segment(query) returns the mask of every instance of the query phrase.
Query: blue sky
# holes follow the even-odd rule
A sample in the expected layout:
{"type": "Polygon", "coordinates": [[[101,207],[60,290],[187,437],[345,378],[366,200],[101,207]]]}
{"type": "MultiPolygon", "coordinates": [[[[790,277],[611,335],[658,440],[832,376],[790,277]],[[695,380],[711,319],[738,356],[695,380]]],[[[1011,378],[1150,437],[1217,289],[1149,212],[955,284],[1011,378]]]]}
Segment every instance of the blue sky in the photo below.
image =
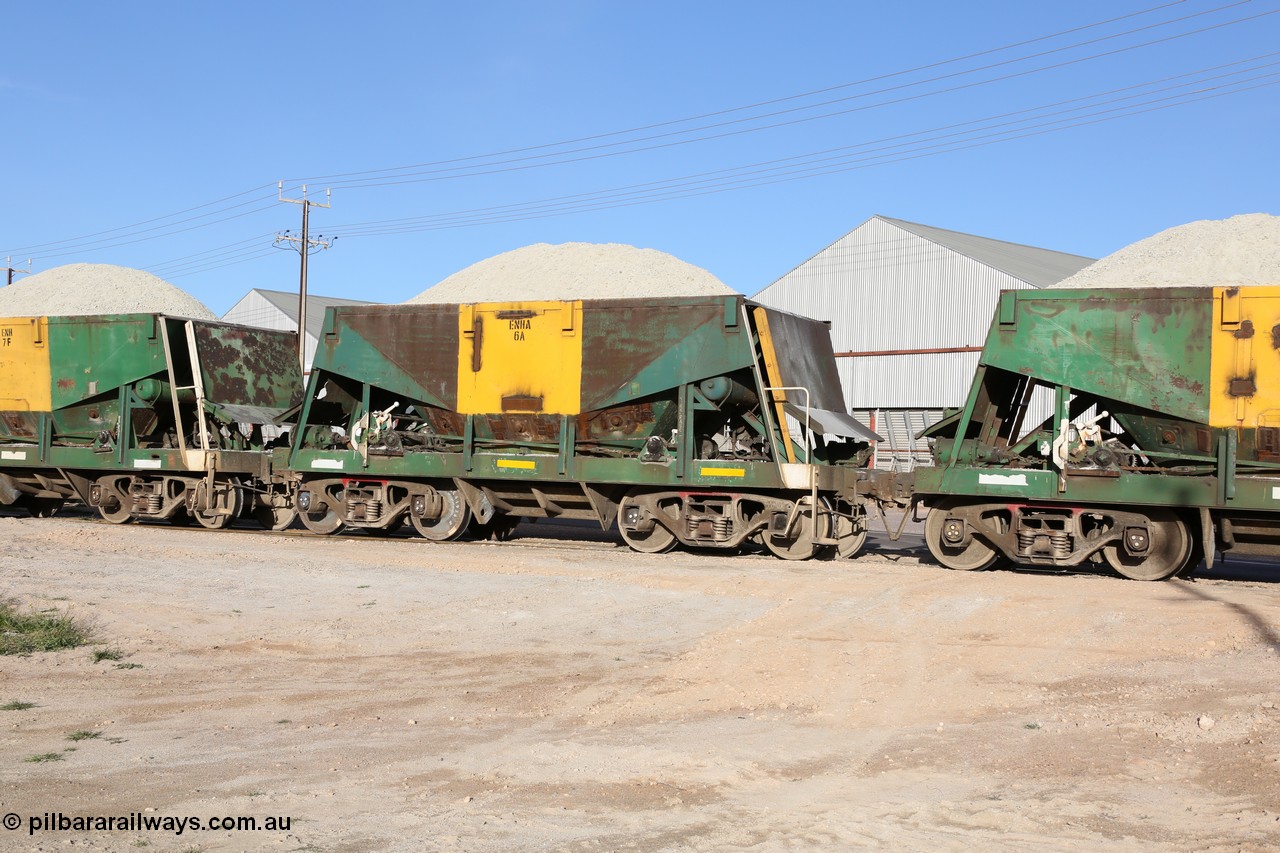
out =
{"type": "Polygon", "coordinates": [[[1159,2],[675,3],[602,2],[384,3],[14,3],[6,9],[0,88],[7,128],[0,140],[4,203],[0,208],[0,254],[40,270],[77,261],[144,268],[182,286],[221,314],[250,288],[297,289],[298,254],[271,247],[273,234],[299,226],[299,206],[275,202],[278,179],[295,199],[304,180],[313,199],[332,187],[332,208],[312,210],[312,233],[339,239],[309,263],[312,292],[398,302],[477,260],[533,242],[618,242],[660,249],[713,272],[733,288],[752,294],[875,214],[1098,258],[1176,223],[1253,212],[1279,213],[1280,0],[1159,2]]]}

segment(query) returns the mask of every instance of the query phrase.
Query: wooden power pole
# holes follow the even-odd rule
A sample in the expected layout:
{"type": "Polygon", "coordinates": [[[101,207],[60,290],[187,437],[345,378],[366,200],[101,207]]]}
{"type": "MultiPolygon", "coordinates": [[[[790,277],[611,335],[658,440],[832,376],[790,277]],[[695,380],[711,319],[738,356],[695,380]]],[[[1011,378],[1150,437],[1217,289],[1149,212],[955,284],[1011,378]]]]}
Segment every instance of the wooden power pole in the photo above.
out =
{"type": "Polygon", "coordinates": [[[12,265],[12,257],[6,258],[6,285],[12,285],[15,273],[29,274],[31,271],[32,260],[28,258],[27,269],[14,268],[12,265]]]}
{"type": "Polygon", "coordinates": [[[306,325],[308,257],[313,250],[321,250],[329,248],[333,241],[322,239],[323,235],[318,235],[317,239],[311,239],[309,235],[309,211],[311,207],[330,208],[330,191],[325,189],[326,200],[323,204],[307,198],[307,185],[301,186],[301,199],[283,198],[283,180],[278,185],[278,197],[281,202],[301,204],[302,212],[301,236],[291,236],[287,230],[276,236],[274,246],[290,245],[298,251],[301,256],[298,317],[298,354],[301,370],[306,374],[306,325]]]}

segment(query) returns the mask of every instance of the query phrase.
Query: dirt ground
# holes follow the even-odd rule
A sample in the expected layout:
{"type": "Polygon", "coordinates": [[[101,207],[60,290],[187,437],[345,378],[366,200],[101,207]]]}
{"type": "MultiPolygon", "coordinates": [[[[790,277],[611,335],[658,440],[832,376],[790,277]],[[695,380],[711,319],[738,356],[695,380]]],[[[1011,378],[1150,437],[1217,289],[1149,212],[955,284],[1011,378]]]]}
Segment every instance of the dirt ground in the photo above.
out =
{"type": "Polygon", "coordinates": [[[99,646],[0,660],[0,703],[33,702],[28,710],[0,710],[0,812],[19,816],[20,829],[0,831],[3,850],[352,851],[1035,850],[1258,851],[1280,849],[1280,567],[1230,564],[1226,572],[1149,585],[1096,574],[953,573],[922,559],[918,537],[904,549],[843,562],[786,563],[763,555],[635,554],[603,534],[539,523],[509,542],[433,545],[419,540],[282,536],[58,519],[0,518],[0,594],[93,619],[99,646]],[[289,817],[288,831],[27,831],[30,816],[289,817]],[[93,662],[92,648],[119,650],[122,660],[93,662]],[[102,736],[70,742],[80,729],[102,736]],[[26,760],[53,751],[62,761],[26,760]]]}

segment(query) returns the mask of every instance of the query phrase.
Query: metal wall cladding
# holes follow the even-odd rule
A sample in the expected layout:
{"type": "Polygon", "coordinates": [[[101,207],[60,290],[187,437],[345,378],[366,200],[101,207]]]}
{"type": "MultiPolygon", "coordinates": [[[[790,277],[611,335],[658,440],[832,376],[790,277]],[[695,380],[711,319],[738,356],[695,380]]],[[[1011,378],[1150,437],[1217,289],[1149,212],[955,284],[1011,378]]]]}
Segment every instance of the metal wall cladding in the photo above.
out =
{"type": "MultiPolygon", "coordinates": [[[[1030,288],[1026,282],[876,216],[757,294],[755,300],[790,312],[832,321],[832,343],[836,353],[982,346],[1000,290],[1030,288]]],[[[975,352],[936,355],[838,357],[846,401],[851,408],[959,406],[978,360],[975,352]]]]}
{"type": "Polygon", "coordinates": [[[979,351],[961,353],[925,354],[852,358],[837,358],[836,363],[845,397],[852,409],[889,408],[941,408],[962,406],[966,400],[980,355],[979,351]]]}

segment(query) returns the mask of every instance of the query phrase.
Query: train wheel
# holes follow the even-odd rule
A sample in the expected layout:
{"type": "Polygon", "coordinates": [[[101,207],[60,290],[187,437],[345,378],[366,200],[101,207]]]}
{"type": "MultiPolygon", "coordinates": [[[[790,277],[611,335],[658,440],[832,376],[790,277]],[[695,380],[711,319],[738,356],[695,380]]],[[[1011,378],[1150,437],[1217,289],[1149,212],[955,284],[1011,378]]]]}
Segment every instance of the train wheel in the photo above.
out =
{"type": "Polygon", "coordinates": [[[292,507],[269,507],[259,506],[254,512],[254,518],[263,529],[274,531],[282,531],[290,528],[298,518],[298,512],[292,507]]]}
{"type": "Polygon", "coordinates": [[[114,524],[123,524],[131,522],[133,518],[131,508],[112,494],[104,491],[102,501],[97,508],[100,516],[107,521],[114,524]]]}
{"type": "MultiPolygon", "coordinates": [[[[190,513],[200,525],[208,529],[224,529],[230,526],[241,513],[244,507],[243,502],[243,493],[235,480],[227,484],[229,491],[229,503],[228,510],[225,514],[213,512],[203,512],[199,510],[194,510],[190,513]]],[[[204,487],[203,482],[199,488],[204,487]]]]}
{"type": "Polygon", "coordinates": [[[111,523],[116,524],[124,524],[132,521],[132,514],[129,508],[117,503],[114,508],[110,509],[101,505],[98,506],[98,511],[101,517],[111,523]]]}
{"type": "MultiPolygon", "coordinates": [[[[664,553],[673,549],[677,544],[677,537],[665,527],[655,521],[651,529],[643,531],[635,529],[628,530],[623,524],[619,523],[618,528],[623,539],[632,550],[644,553],[664,553]]],[[[644,510],[638,508],[633,496],[625,496],[619,504],[618,515],[619,520],[627,516],[628,510],[639,511],[643,516],[644,510]]]]}
{"type": "Polygon", "coordinates": [[[868,532],[868,515],[865,502],[860,501],[853,508],[852,516],[834,516],[834,537],[837,541],[836,547],[838,556],[843,559],[850,559],[858,554],[865,544],[868,532]]]}
{"type": "Polygon", "coordinates": [[[327,503],[321,511],[298,511],[298,520],[302,522],[303,527],[310,532],[319,535],[335,535],[344,529],[345,523],[343,516],[336,507],[345,507],[345,495],[341,487],[331,487],[324,489],[324,499],[327,503]]]}
{"type": "Polygon", "coordinates": [[[439,517],[435,519],[424,519],[410,513],[411,521],[414,528],[422,537],[435,542],[454,541],[466,532],[471,516],[470,509],[459,491],[455,489],[442,489],[436,491],[444,503],[439,517]]]}
{"type": "Polygon", "coordinates": [[[256,495],[254,501],[255,505],[252,513],[255,520],[263,529],[273,531],[281,531],[290,527],[299,517],[296,509],[287,495],[278,492],[274,492],[268,495],[256,495]]]}
{"type": "Polygon", "coordinates": [[[832,516],[824,500],[820,505],[815,527],[813,523],[813,512],[807,501],[800,508],[793,526],[794,538],[784,539],[771,535],[767,529],[763,536],[766,548],[778,558],[788,560],[807,560],[816,555],[821,547],[815,540],[829,538],[832,530],[831,520],[832,516]]]}
{"type": "Polygon", "coordinates": [[[341,531],[345,526],[342,517],[331,508],[327,508],[322,512],[318,513],[310,512],[299,512],[298,517],[304,528],[313,533],[321,535],[332,535],[341,531]]]}
{"type": "Polygon", "coordinates": [[[966,571],[987,569],[996,563],[1000,552],[975,536],[969,535],[969,541],[962,547],[950,546],[947,541],[947,533],[955,528],[947,524],[947,514],[961,503],[947,501],[931,507],[926,520],[924,537],[930,552],[936,561],[948,569],[966,571]]]}
{"type": "Polygon", "coordinates": [[[41,518],[47,518],[56,514],[63,506],[65,502],[62,498],[50,497],[28,497],[23,504],[32,517],[41,518]]]}
{"type": "Polygon", "coordinates": [[[1162,510],[1151,510],[1147,512],[1149,521],[1147,529],[1149,539],[1145,553],[1140,556],[1128,554],[1122,544],[1109,545],[1103,549],[1103,555],[1107,563],[1119,574],[1129,579],[1145,581],[1165,580],[1187,567],[1193,550],[1191,536],[1185,523],[1170,511],[1162,510]]]}

